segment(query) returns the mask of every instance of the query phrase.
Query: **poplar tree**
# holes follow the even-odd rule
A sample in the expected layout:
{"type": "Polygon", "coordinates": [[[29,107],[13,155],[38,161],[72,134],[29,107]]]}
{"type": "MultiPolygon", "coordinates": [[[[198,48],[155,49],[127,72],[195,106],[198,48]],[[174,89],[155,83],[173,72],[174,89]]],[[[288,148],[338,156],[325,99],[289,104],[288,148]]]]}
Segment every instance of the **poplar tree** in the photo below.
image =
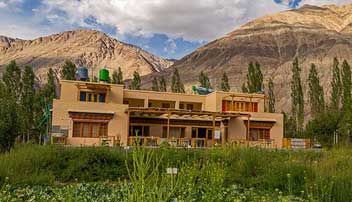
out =
{"type": "Polygon", "coordinates": [[[275,101],[274,88],[274,84],[272,79],[270,77],[268,85],[268,95],[270,99],[269,100],[269,112],[274,113],[275,111],[275,101]]]}
{"type": "Polygon", "coordinates": [[[112,84],[123,84],[123,75],[120,67],[119,66],[118,71],[115,71],[114,69],[112,76],[112,84]]]}
{"type": "Polygon", "coordinates": [[[323,113],[324,109],[325,102],[324,99],[324,93],[323,88],[320,84],[318,73],[315,65],[311,63],[311,67],[309,71],[309,76],[308,80],[309,90],[308,95],[309,93],[309,99],[312,117],[316,118],[319,114],[323,113]]]}
{"type": "Polygon", "coordinates": [[[263,73],[262,75],[260,64],[257,62],[254,64],[252,61],[248,66],[247,81],[247,85],[244,84],[242,87],[242,91],[245,92],[251,93],[255,93],[263,91],[263,73]]]}
{"type": "Polygon", "coordinates": [[[43,98],[46,103],[44,104],[52,103],[55,98],[57,97],[56,93],[55,74],[52,68],[49,68],[47,75],[47,82],[43,88],[43,92],[42,93],[44,98],[43,98]]]}
{"type": "Polygon", "coordinates": [[[200,87],[206,88],[210,89],[208,88],[211,88],[210,80],[209,79],[207,75],[208,74],[205,74],[202,70],[198,78],[198,80],[200,84],[200,87]]]}
{"type": "Polygon", "coordinates": [[[352,87],[351,80],[351,68],[347,61],[345,60],[344,59],[342,66],[342,108],[345,113],[351,109],[351,85],[352,87]]]}
{"type": "Polygon", "coordinates": [[[165,76],[161,76],[159,80],[159,90],[162,92],[166,92],[167,90],[167,83],[164,77],[165,76]]]}
{"type": "Polygon", "coordinates": [[[11,61],[7,66],[2,78],[5,86],[5,90],[7,90],[9,94],[10,95],[15,98],[16,102],[20,100],[22,85],[20,81],[21,79],[21,71],[19,67],[16,63],[15,61],[11,61]]]}
{"type": "Polygon", "coordinates": [[[222,78],[221,82],[221,86],[220,87],[222,91],[228,92],[230,91],[230,87],[227,74],[225,73],[227,72],[224,72],[222,78]]]}
{"type": "MultiPolygon", "coordinates": [[[[33,70],[31,66],[25,66],[24,75],[23,73],[22,80],[22,84],[23,86],[21,94],[21,106],[22,111],[21,115],[22,115],[23,126],[23,130],[26,135],[27,133],[27,141],[29,141],[29,136],[34,125],[33,126],[34,112],[34,108],[35,94],[36,92],[34,86],[34,82],[35,76],[33,70]]],[[[25,139],[24,137],[23,140],[25,139]]]]}
{"type": "Polygon", "coordinates": [[[8,87],[0,81],[0,136],[0,153],[9,152],[10,150],[14,145],[16,137],[18,137],[20,130],[19,131],[20,126],[18,112],[18,105],[17,105],[15,97],[7,90],[8,87]]]}
{"type": "Polygon", "coordinates": [[[160,91],[159,82],[157,78],[155,77],[154,76],[152,83],[152,91],[160,91]]]}
{"type": "Polygon", "coordinates": [[[180,78],[180,76],[177,68],[175,68],[173,72],[173,73],[171,81],[171,91],[175,93],[185,93],[184,85],[183,84],[180,78]]]}
{"type": "Polygon", "coordinates": [[[131,90],[140,90],[141,88],[141,79],[139,74],[138,71],[135,71],[133,75],[133,77],[130,87],[131,90]]]}
{"type": "Polygon", "coordinates": [[[332,76],[331,86],[332,90],[331,88],[330,106],[332,110],[336,110],[338,111],[340,107],[340,98],[342,94],[341,73],[340,75],[339,62],[338,60],[335,56],[333,63],[332,72],[333,78],[332,76]]]}
{"type": "Polygon", "coordinates": [[[301,70],[299,66],[298,58],[295,58],[293,63],[292,70],[291,90],[292,108],[291,106],[292,117],[295,122],[296,130],[296,136],[301,134],[303,128],[304,118],[304,102],[303,91],[301,81],[301,70]]]}
{"type": "Polygon", "coordinates": [[[62,66],[61,71],[61,79],[66,80],[75,80],[76,70],[76,65],[71,61],[70,60],[66,60],[64,65],[62,66]]]}

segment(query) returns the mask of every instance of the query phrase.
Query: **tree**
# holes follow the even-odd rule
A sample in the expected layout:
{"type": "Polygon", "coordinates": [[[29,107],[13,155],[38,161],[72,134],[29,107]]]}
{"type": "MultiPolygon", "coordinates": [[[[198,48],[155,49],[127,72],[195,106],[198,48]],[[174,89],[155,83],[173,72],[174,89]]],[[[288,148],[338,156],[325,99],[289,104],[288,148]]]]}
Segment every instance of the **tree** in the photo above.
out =
{"type": "Polygon", "coordinates": [[[56,92],[55,75],[54,71],[51,69],[53,68],[49,68],[49,70],[47,74],[47,82],[43,89],[43,95],[46,103],[52,103],[53,99],[55,99],[57,97],[56,92]]]}
{"type": "Polygon", "coordinates": [[[209,79],[207,75],[208,74],[205,74],[202,70],[198,78],[198,80],[200,84],[200,87],[206,88],[210,89],[208,88],[211,88],[210,80],[209,79]]]}
{"type": "Polygon", "coordinates": [[[288,116],[287,114],[283,112],[284,118],[284,137],[286,138],[290,138],[295,137],[296,132],[296,128],[295,121],[292,117],[293,116],[288,116]]]}
{"type": "Polygon", "coordinates": [[[262,75],[260,64],[257,62],[254,64],[252,61],[248,66],[247,81],[247,85],[243,85],[242,88],[242,90],[243,92],[254,93],[262,92],[263,90],[263,73],[262,75]]]}
{"type": "Polygon", "coordinates": [[[332,71],[332,75],[333,75],[331,83],[331,91],[330,104],[330,108],[334,110],[339,110],[340,106],[340,99],[342,92],[341,76],[340,75],[339,62],[337,58],[335,57],[334,59],[332,71]]]}
{"type": "Polygon", "coordinates": [[[29,141],[29,137],[32,129],[34,126],[34,120],[33,122],[34,116],[34,108],[35,94],[36,92],[34,86],[34,82],[35,76],[33,70],[31,66],[25,66],[24,75],[23,73],[22,80],[22,92],[21,98],[22,96],[21,103],[22,110],[21,117],[22,117],[24,133],[27,134],[27,141],[29,141]]]}
{"type": "Polygon", "coordinates": [[[343,112],[348,112],[350,109],[351,111],[351,89],[352,85],[351,76],[351,70],[350,66],[346,60],[344,60],[342,66],[342,108],[343,112]]]}
{"type": "Polygon", "coordinates": [[[303,91],[301,81],[301,70],[299,66],[298,58],[295,58],[293,63],[292,70],[291,91],[291,99],[292,105],[291,109],[292,117],[295,122],[296,129],[296,133],[295,136],[297,136],[301,135],[303,129],[304,117],[304,102],[303,91]]]}
{"type": "Polygon", "coordinates": [[[152,83],[152,90],[155,91],[160,91],[159,82],[157,78],[155,77],[154,76],[152,83]]]}
{"type": "Polygon", "coordinates": [[[61,71],[61,79],[66,80],[75,80],[76,69],[76,65],[71,61],[70,60],[66,60],[64,65],[62,66],[61,71]]]}
{"type": "Polygon", "coordinates": [[[167,83],[164,77],[165,76],[161,76],[159,80],[159,88],[160,92],[166,92],[167,90],[167,83]]]}
{"type": "Polygon", "coordinates": [[[269,112],[274,113],[275,111],[275,101],[274,88],[274,84],[271,78],[269,79],[268,88],[269,104],[269,112]]]}
{"type": "Polygon", "coordinates": [[[20,134],[18,116],[18,106],[16,102],[16,100],[9,92],[6,88],[9,88],[6,86],[0,80],[0,136],[0,153],[9,152],[10,150],[13,146],[15,142],[16,137],[20,134]]]}
{"type": "Polygon", "coordinates": [[[115,71],[113,71],[112,78],[112,84],[123,84],[123,75],[120,67],[119,67],[117,72],[115,71]]]}
{"type": "Polygon", "coordinates": [[[130,89],[135,90],[140,90],[141,84],[141,79],[139,74],[136,70],[133,75],[133,77],[130,87],[130,89]]]}
{"type": "Polygon", "coordinates": [[[318,73],[314,64],[311,64],[311,67],[309,72],[309,76],[308,80],[309,90],[308,95],[309,93],[309,99],[312,117],[316,117],[321,113],[324,111],[325,104],[324,97],[324,93],[323,88],[320,84],[318,73]]]}
{"type": "Polygon", "coordinates": [[[223,91],[228,92],[230,91],[230,87],[227,74],[225,73],[227,72],[224,72],[222,77],[220,89],[223,91]]]}
{"type": "Polygon", "coordinates": [[[175,68],[173,72],[173,73],[171,81],[171,91],[175,93],[185,93],[184,85],[183,84],[180,78],[180,76],[177,68],[175,68]]]}
{"type": "Polygon", "coordinates": [[[20,81],[21,77],[21,71],[15,61],[11,61],[6,67],[6,69],[3,75],[3,81],[5,86],[5,90],[7,90],[9,94],[10,95],[15,98],[16,102],[20,100],[22,85],[20,81]]]}
{"type": "Polygon", "coordinates": [[[243,83],[241,88],[243,93],[248,93],[248,88],[247,88],[245,83],[243,83]]]}

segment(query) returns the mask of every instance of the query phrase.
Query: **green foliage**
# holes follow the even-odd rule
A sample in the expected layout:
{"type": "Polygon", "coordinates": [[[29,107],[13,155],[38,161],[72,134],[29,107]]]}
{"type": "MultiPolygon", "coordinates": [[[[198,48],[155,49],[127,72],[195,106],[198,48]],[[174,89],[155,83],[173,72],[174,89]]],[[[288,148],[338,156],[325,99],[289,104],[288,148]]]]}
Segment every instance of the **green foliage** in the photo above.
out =
{"type": "Polygon", "coordinates": [[[157,78],[155,77],[154,76],[152,83],[152,90],[155,91],[160,91],[159,82],[157,78]]]}
{"type": "Polygon", "coordinates": [[[171,81],[171,91],[175,93],[185,93],[185,91],[184,86],[182,82],[177,68],[175,68],[173,72],[172,78],[171,81]]]}
{"type": "Polygon", "coordinates": [[[111,83],[114,84],[123,84],[123,74],[121,68],[119,67],[117,72],[115,71],[113,71],[111,83]]]}
{"type": "Polygon", "coordinates": [[[293,120],[292,116],[288,116],[287,114],[283,112],[284,118],[284,137],[287,138],[291,138],[295,136],[296,132],[296,125],[295,125],[296,123],[294,119],[293,120]]]}
{"type": "Polygon", "coordinates": [[[75,80],[76,69],[76,65],[71,61],[70,60],[66,60],[64,64],[61,69],[61,79],[66,80],[75,80]]]}
{"type": "Polygon", "coordinates": [[[21,103],[21,114],[23,126],[22,126],[24,130],[23,132],[27,135],[27,141],[29,141],[29,136],[33,127],[34,127],[34,123],[33,119],[34,119],[35,101],[35,97],[36,91],[34,87],[34,82],[35,76],[33,70],[31,66],[26,66],[22,78],[22,86],[21,98],[22,96],[21,103]]]}
{"type": "Polygon", "coordinates": [[[247,88],[245,83],[243,83],[241,87],[243,93],[248,93],[248,88],[247,88]]]}
{"type": "Polygon", "coordinates": [[[308,201],[312,202],[329,201],[351,201],[352,173],[348,168],[352,167],[352,163],[350,155],[351,148],[339,148],[321,152],[307,151],[263,150],[264,149],[232,147],[207,150],[177,150],[165,148],[158,150],[151,150],[137,147],[131,151],[127,151],[105,148],[67,148],[52,146],[46,146],[26,145],[0,157],[0,179],[5,184],[0,189],[0,201],[10,201],[18,199],[22,201],[34,200],[39,201],[128,201],[308,201]],[[166,174],[167,167],[178,167],[178,174],[173,176],[166,174]],[[60,182],[75,182],[62,186],[54,186],[53,181],[60,182]],[[51,182],[49,186],[44,186],[47,181],[51,182]],[[106,182],[93,183],[102,180],[106,182]]]}
{"type": "Polygon", "coordinates": [[[344,59],[342,66],[342,106],[342,110],[345,112],[351,110],[351,106],[352,102],[351,91],[352,84],[351,77],[351,68],[347,61],[345,60],[344,59]]]}
{"type": "Polygon", "coordinates": [[[210,89],[208,88],[211,88],[211,86],[209,78],[207,74],[205,74],[202,70],[198,78],[198,82],[200,83],[200,87],[206,88],[210,89]]]}
{"type": "Polygon", "coordinates": [[[133,78],[131,83],[129,87],[130,89],[135,90],[140,90],[141,88],[141,79],[139,74],[138,71],[135,71],[133,75],[133,78]]]}
{"type": "Polygon", "coordinates": [[[332,146],[334,141],[334,136],[337,132],[340,126],[341,115],[340,113],[333,110],[327,110],[325,113],[325,111],[321,113],[317,116],[308,122],[307,126],[306,127],[306,135],[313,140],[318,142],[324,145],[325,146],[332,146]]]}
{"type": "Polygon", "coordinates": [[[275,113],[275,101],[274,88],[274,84],[272,79],[270,77],[268,85],[268,95],[270,99],[269,100],[269,112],[274,113],[275,113]]]}
{"type": "Polygon", "coordinates": [[[331,83],[331,89],[330,104],[330,108],[334,110],[339,110],[340,106],[341,97],[342,93],[342,89],[341,76],[339,66],[339,62],[337,58],[334,58],[334,60],[332,70],[332,75],[333,75],[331,83]]]}
{"type": "Polygon", "coordinates": [[[159,79],[159,91],[162,92],[167,92],[167,84],[166,80],[164,76],[161,76],[159,79]]]}
{"type": "Polygon", "coordinates": [[[292,68],[291,92],[291,99],[292,105],[291,109],[292,117],[295,122],[296,130],[294,136],[294,137],[301,136],[303,131],[304,117],[304,104],[303,91],[301,81],[301,69],[299,65],[298,58],[295,58],[292,68]]]}
{"type": "Polygon", "coordinates": [[[230,91],[230,87],[228,77],[226,73],[227,72],[224,72],[222,78],[220,86],[220,89],[225,92],[229,92],[230,91]]]}
{"type": "Polygon", "coordinates": [[[247,85],[244,84],[242,87],[242,91],[244,92],[251,93],[255,93],[262,92],[263,90],[263,74],[262,74],[260,65],[257,61],[255,64],[252,62],[248,65],[247,81],[247,85]]]}
{"type": "Polygon", "coordinates": [[[52,103],[52,100],[57,97],[56,92],[55,75],[54,70],[53,72],[52,68],[49,68],[47,75],[47,82],[42,89],[42,96],[46,103],[52,103]]]}
{"type": "Polygon", "coordinates": [[[319,114],[324,112],[325,104],[324,97],[324,93],[323,88],[320,84],[318,73],[314,64],[311,64],[308,81],[309,89],[308,96],[309,94],[309,100],[310,104],[311,112],[312,117],[317,117],[319,114]]]}
{"type": "Polygon", "coordinates": [[[7,152],[11,151],[9,150],[13,147],[16,138],[19,134],[21,127],[19,120],[18,114],[19,114],[18,110],[18,106],[14,97],[10,95],[5,86],[1,83],[0,86],[0,141],[0,153],[7,152]]]}
{"type": "Polygon", "coordinates": [[[21,71],[19,67],[16,63],[15,61],[11,61],[6,67],[5,71],[2,78],[5,85],[5,88],[13,98],[15,98],[16,101],[19,101],[21,98],[22,83],[20,82],[19,82],[21,78],[21,71]]]}

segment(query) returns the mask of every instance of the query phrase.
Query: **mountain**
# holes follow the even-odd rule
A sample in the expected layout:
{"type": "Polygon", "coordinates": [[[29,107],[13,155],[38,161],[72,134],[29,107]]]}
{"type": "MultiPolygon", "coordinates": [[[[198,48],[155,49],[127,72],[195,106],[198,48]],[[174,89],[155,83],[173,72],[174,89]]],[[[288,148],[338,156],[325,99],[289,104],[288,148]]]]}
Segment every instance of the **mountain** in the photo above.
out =
{"type": "MultiPolygon", "coordinates": [[[[160,58],[145,51],[138,47],[124,43],[112,38],[101,32],[90,30],[73,30],[31,40],[12,39],[8,37],[0,36],[0,72],[4,70],[5,66],[12,60],[16,60],[20,65],[32,65],[35,69],[36,74],[40,80],[45,80],[45,75],[49,67],[53,67],[59,74],[59,68],[68,58],[78,65],[82,65],[94,70],[92,74],[97,75],[100,68],[105,67],[112,71],[120,67],[124,74],[124,78],[131,78],[135,69],[142,75],[146,75],[154,72],[158,72],[162,71],[170,66],[172,62],[160,58]]],[[[89,72],[91,76],[92,71],[89,72]]]]}
{"type": "MultiPolygon", "coordinates": [[[[197,83],[198,76],[201,71],[206,72],[210,77],[213,87],[218,87],[223,72],[227,72],[232,89],[239,92],[242,84],[245,80],[247,71],[248,63],[257,61],[261,64],[266,83],[271,76],[273,78],[275,86],[276,102],[278,111],[284,110],[286,111],[290,110],[290,87],[292,60],[298,56],[302,70],[302,80],[304,88],[307,94],[308,88],[307,83],[308,71],[311,63],[315,63],[321,78],[321,83],[324,88],[327,101],[330,88],[331,68],[334,56],[340,59],[347,59],[352,65],[352,4],[339,7],[334,5],[323,6],[321,7],[306,5],[296,10],[291,10],[260,18],[246,24],[223,37],[212,42],[200,48],[178,61],[170,68],[161,74],[169,76],[174,68],[178,68],[183,80],[187,86],[197,83]]],[[[146,78],[145,82],[150,83],[151,76],[146,78]]]]}

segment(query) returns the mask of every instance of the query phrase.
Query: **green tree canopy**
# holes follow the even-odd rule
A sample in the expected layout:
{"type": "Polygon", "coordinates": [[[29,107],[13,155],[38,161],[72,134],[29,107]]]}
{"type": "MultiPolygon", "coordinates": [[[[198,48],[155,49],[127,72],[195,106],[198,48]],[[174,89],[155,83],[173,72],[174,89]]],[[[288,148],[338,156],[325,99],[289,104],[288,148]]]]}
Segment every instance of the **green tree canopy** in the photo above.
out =
{"type": "Polygon", "coordinates": [[[112,76],[112,81],[110,81],[114,84],[123,84],[123,74],[121,69],[119,66],[118,71],[115,71],[114,69],[112,76]]]}
{"type": "Polygon", "coordinates": [[[200,84],[200,87],[207,88],[209,88],[207,89],[211,88],[211,86],[209,78],[207,74],[205,74],[202,70],[198,78],[198,80],[200,84]]]}
{"type": "Polygon", "coordinates": [[[252,61],[248,66],[247,80],[247,84],[243,84],[242,87],[242,91],[248,93],[255,93],[262,92],[263,90],[263,73],[262,75],[260,64],[257,62],[254,64],[252,61]]]}
{"type": "Polygon", "coordinates": [[[33,70],[31,66],[25,66],[24,75],[23,73],[22,80],[22,84],[23,88],[22,89],[22,93],[21,98],[22,96],[21,103],[22,111],[21,115],[23,122],[23,127],[24,131],[27,135],[27,141],[29,140],[29,136],[35,122],[33,121],[34,117],[34,111],[35,95],[36,91],[34,87],[35,77],[33,70]]]}
{"type": "Polygon", "coordinates": [[[270,77],[268,85],[268,95],[270,99],[269,100],[269,112],[274,113],[275,111],[275,101],[274,88],[274,84],[272,79],[270,77]]]}
{"type": "Polygon", "coordinates": [[[9,152],[10,150],[13,146],[15,142],[16,137],[18,137],[20,133],[20,128],[18,112],[18,106],[16,102],[16,100],[9,92],[6,88],[7,88],[0,80],[0,136],[0,153],[9,152]]]}
{"type": "Polygon", "coordinates": [[[318,73],[316,68],[314,64],[311,64],[311,67],[309,71],[308,86],[309,84],[309,93],[308,91],[310,105],[311,111],[311,113],[313,117],[317,117],[319,114],[323,112],[325,107],[324,94],[323,88],[320,84],[318,73]]]}
{"type": "Polygon", "coordinates": [[[351,76],[351,68],[347,61],[345,59],[342,64],[342,108],[345,113],[351,109],[351,89],[352,85],[351,76]]]}
{"type": "Polygon", "coordinates": [[[304,102],[303,91],[301,81],[301,67],[300,69],[298,58],[295,58],[292,66],[292,70],[291,91],[291,102],[292,106],[291,109],[292,117],[295,122],[296,129],[296,133],[295,136],[299,136],[301,135],[303,130],[304,116],[304,102]]]}
{"type": "Polygon", "coordinates": [[[10,95],[15,98],[16,101],[19,101],[20,99],[22,87],[21,78],[21,71],[19,67],[16,63],[15,61],[11,61],[6,67],[5,71],[2,78],[5,86],[5,90],[7,90],[9,94],[10,95]]]}
{"type": "Polygon", "coordinates": [[[61,69],[61,79],[66,80],[75,80],[76,70],[76,66],[72,61],[68,60],[67,59],[61,69]]]}
{"type": "Polygon", "coordinates": [[[160,91],[159,82],[157,78],[158,77],[154,77],[152,83],[152,90],[155,91],[160,91]]]}
{"type": "Polygon", "coordinates": [[[161,76],[159,80],[159,90],[162,92],[166,92],[167,90],[167,83],[164,76],[161,76]]]}
{"type": "Polygon", "coordinates": [[[180,78],[180,76],[177,68],[175,68],[173,72],[173,73],[171,81],[171,91],[175,93],[185,93],[184,85],[183,84],[180,78]]]}
{"type": "Polygon", "coordinates": [[[131,88],[129,89],[136,90],[140,90],[141,88],[141,79],[139,74],[138,71],[135,71],[133,75],[133,78],[131,83],[129,87],[131,88]]]}
{"type": "Polygon", "coordinates": [[[230,87],[228,77],[226,73],[227,72],[224,72],[222,78],[220,86],[220,89],[223,91],[228,92],[230,91],[230,87]]]}
{"type": "Polygon", "coordinates": [[[340,74],[339,62],[337,58],[335,56],[333,63],[332,71],[332,75],[333,75],[331,83],[331,87],[330,106],[331,109],[336,110],[338,111],[340,107],[340,104],[342,92],[341,73],[340,74]]]}

